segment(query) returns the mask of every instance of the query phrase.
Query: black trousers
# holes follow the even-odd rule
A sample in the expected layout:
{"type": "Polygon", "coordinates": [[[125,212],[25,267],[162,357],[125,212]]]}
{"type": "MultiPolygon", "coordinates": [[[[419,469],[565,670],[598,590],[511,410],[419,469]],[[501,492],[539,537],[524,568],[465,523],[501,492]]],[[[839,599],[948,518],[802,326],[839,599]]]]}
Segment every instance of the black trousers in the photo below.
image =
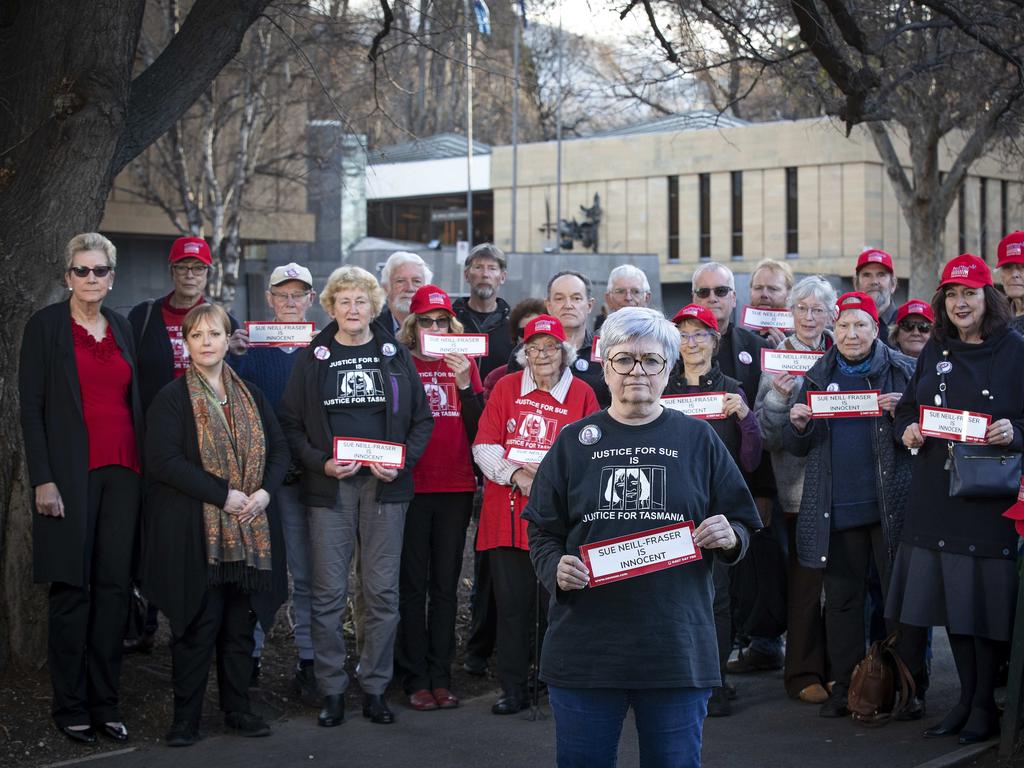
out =
{"type": "Polygon", "coordinates": [[[416,494],[406,513],[400,570],[399,627],[396,648],[396,660],[404,689],[408,694],[421,689],[450,688],[451,667],[455,652],[455,626],[457,611],[459,578],[461,574],[467,526],[472,512],[473,492],[416,494]]]}
{"type": "Polygon", "coordinates": [[[173,637],[171,645],[173,672],[174,722],[199,723],[211,660],[215,649],[217,653],[217,676],[221,710],[225,712],[251,712],[248,691],[252,667],[253,633],[257,617],[251,609],[249,596],[233,584],[208,588],[199,611],[182,635],[173,637]]]}
{"type": "MultiPolygon", "coordinates": [[[[525,697],[527,678],[529,673],[534,635],[541,640],[545,632],[548,595],[544,589],[540,589],[539,613],[535,610],[538,585],[528,551],[510,547],[488,550],[496,602],[497,634],[497,675],[504,691],[525,697]]],[[[540,650],[538,642],[537,657],[539,661],[540,650]]]]}
{"type": "MultiPolygon", "coordinates": [[[[828,653],[833,677],[839,686],[848,686],[855,666],[864,657],[866,636],[865,607],[868,585],[868,563],[873,559],[881,579],[883,590],[887,595],[891,570],[881,525],[875,525],[830,533],[829,561],[824,573],[826,631],[828,639],[828,653]]],[[[898,625],[899,635],[896,649],[915,679],[919,696],[923,696],[929,684],[924,659],[927,642],[927,628],[898,625]]],[[[898,627],[890,626],[890,631],[898,627]]]]}
{"type": "Polygon", "coordinates": [[[487,552],[476,551],[474,559],[474,587],[471,599],[471,612],[470,635],[467,641],[465,652],[467,659],[473,658],[485,664],[493,653],[496,640],[496,610],[490,562],[487,552]]]}
{"type": "Polygon", "coordinates": [[[129,609],[132,555],[141,499],[142,482],[138,474],[124,467],[111,465],[90,471],[88,477],[84,580],[82,587],[54,581],[49,591],[48,663],[53,689],[52,715],[57,725],[68,726],[121,721],[118,692],[122,653],[121,641],[129,609]]]}
{"type": "Polygon", "coordinates": [[[784,673],[785,688],[790,697],[797,698],[801,690],[815,683],[825,686],[828,680],[825,621],[822,608],[823,570],[804,567],[800,564],[796,544],[796,517],[788,521],[789,552],[788,557],[787,621],[784,673]]]}

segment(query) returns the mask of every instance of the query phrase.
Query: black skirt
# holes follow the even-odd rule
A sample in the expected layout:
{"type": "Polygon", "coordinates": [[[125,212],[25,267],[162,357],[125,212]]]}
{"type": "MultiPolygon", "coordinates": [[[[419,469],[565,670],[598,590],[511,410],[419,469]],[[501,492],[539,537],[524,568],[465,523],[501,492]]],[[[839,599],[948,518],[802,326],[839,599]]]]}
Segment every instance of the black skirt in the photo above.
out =
{"type": "Polygon", "coordinates": [[[1017,564],[1015,560],[971,556],[922,548],[902,542],[894,562],[886,609],[886,618],[913,626],[947,626],[949,633],[984,637],[999,641],[1009,641],[1012,635],[1018,586],[1017,564]]]}

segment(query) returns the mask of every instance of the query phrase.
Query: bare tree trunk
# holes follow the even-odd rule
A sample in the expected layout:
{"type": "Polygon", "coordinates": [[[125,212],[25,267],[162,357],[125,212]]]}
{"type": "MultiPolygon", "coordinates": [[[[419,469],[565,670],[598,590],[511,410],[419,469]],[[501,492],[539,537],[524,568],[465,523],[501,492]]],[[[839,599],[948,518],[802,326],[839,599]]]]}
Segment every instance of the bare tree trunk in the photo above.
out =
{"type": "Polygon", "coordinates": [[[0,281],[0,599],[0,669],[14,662],[38,664],[46,656],[46,589],[31,584],[31,510],[20,423],[17,367],[24,324],[34,311],[64,295],[58,283],[63,270],[63,248],[75,233],[97,229],[116,173],[152,141],[168,129],[237,49],[244,33],[269,0],[196,0],[179,36],[136,80],[131,79],[145,4],[144,0],[100,0],[71,4],[58,0],[35,0],[31,3],[6,4],[0,29],[0,71],[18,76],[0,79],[0,100],[5,112],[0,124],[0,263],[14,279],[0,281]]]}

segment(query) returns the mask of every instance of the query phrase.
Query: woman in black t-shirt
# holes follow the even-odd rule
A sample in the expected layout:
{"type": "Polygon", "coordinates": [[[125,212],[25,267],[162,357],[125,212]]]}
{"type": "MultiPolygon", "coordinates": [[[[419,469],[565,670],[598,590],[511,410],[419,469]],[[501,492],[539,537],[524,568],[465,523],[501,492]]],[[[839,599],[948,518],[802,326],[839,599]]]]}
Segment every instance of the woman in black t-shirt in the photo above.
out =
{"type": "Polygon", "coordinates": [[[385,294],[369,271],[346,265],[332,272],[320,300],[333,319],[298,358],[281,403],[281,421],[294,455],[303,465],[301,499],[308,506],[311,555],[311,626],[314,649],[314,672],[326,699],[318,721],[324,727],[340,725],[344,718],[344,694],[349,681],[344,668],[346,652],[341,623],[348,596],[348,574],[358,539],[362,579],[360,585],[365,617],[358,674],[364,694],[363,715],[378,724],[390,724],[394,717],[382,695],[391,679],[398,620],[399,568],[406,510],[413,496],[412,467],[425,449],[434,425],[423,387],[408,351],[370,324],[382,308],[385,294]],[[404,445],[404,460],[399,467],[377,462],[336,460],[334,447],[336,437],[404,445]]]}

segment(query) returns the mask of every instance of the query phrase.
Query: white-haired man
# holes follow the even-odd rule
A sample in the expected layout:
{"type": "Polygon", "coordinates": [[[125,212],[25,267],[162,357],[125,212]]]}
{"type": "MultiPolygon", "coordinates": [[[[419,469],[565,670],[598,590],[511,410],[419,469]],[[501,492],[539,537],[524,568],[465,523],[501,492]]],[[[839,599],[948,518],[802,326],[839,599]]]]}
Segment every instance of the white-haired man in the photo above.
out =
{"type": "Polygon", "coordinates": [[[423,285],[428,284],[432,281],[433,273],[426,263],[418,254],[406,251],[396,251],[388,257],[381,272],[380,283],[386,294],[386,306],[373,322],[385,332],[393,336],[410,312],[410,303],[417,290],[423,285]]]}

